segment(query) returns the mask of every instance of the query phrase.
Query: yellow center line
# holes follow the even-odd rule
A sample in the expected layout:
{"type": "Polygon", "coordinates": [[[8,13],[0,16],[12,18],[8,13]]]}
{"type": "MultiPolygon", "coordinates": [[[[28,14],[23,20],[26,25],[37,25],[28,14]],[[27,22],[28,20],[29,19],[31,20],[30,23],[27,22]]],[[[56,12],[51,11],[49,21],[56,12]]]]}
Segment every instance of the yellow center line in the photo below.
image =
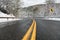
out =
{"type": "Polygon", "coordinates": [[[32,33],[31,40],[36,40],[36,21],[34,21],[35,25],[34,23],[34,28],[32,33]]]}
{"type": "Polygon", "coordinates": [[[34,23],[35,23],[33,19],[33,22],[29,29],[28,29],[26,33],[22,39],[23,40],[29,40],[31,33],[32,32],[34,23]]]}

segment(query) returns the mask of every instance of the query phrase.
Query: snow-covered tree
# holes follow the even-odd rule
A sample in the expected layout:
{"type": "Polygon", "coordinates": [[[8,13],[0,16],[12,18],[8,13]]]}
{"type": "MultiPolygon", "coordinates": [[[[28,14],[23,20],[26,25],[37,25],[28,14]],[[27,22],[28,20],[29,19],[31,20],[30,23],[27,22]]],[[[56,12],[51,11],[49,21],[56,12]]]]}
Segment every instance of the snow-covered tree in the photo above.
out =
{"type": "Polygon", "coordinates": [[[0,8],[2,8],[6,10],[10,13],[14,13],[12,14],[16,15],[20,5],[19,1],[20,3],[20,0],[0,0],[0,8]]]}

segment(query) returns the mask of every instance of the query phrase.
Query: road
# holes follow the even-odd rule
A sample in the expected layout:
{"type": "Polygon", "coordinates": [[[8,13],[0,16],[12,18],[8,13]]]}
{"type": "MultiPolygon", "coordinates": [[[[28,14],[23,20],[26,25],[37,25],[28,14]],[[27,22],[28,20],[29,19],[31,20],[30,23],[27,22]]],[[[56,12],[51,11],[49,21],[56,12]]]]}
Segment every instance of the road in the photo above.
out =
{"type": "Polygon", "coordinates": [[[20,20],[16,21],[8,22],[3,23],[5,22],[1,23],[0,28],[0,40],[21,40],[24,35],[28,29],[31,24],[32,24],[32,20],[20,20]]]}
{"type": "Polygon", "coordinates": [[[60,40],[60,21],[55,20],[57,21],[51,20],[46,20],[40,19],[36,19],[37,24],[36,22],[37,26],[37,40],[60,40]]]}
{"type": "MultiPolygon", "coordinates": [[[[32,20],[28,19],[24,20],[20,20],[11,22],[0,23],[0,40],[21,40],[25,34],[26,32],[29,28],[32,23],[32,20]]],[[[37,27],[36,25],[37,31],[37,40],[60,40],[60,21],[55,20],[57,21],[50,20],[38,19],[36,19],[36,23],[37,27]]]]}

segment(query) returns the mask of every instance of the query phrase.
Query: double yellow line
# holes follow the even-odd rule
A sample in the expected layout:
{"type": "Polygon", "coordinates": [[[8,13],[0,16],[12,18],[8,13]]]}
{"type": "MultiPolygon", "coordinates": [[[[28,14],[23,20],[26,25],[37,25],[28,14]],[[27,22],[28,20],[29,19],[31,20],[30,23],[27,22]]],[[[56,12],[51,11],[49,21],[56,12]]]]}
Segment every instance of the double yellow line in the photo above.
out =
{"type": "Polygon", "coordinates": [[[37,21],[33,20],[32,24],[29,29],[28,29],[26,33],[22,39],[23,40],[36,40],[36,22],[37,21]],[[31,33],[32,33],[32,34],[31,35],[31,33]]]}

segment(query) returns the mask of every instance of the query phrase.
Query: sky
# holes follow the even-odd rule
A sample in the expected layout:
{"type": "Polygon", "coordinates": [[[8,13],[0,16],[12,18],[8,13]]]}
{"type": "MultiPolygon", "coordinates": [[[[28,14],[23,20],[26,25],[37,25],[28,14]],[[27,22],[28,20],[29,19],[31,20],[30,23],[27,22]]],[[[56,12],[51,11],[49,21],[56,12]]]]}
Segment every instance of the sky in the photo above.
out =
{"type": "Polygon", "coordinates": [[[57,3],[60,3],[60,0],[56,0],[57,3]]]}
{"type": "MultiPolygon", "coordinates": [[[[23,0],[21,1],[25,4],[23,5],[22,6],[22,7],[26,7],[37,4],[44,4],[46,0],[23,0]]],[[[60,0],[55,0],[56,3],[60,3],[60,0]]]]}

